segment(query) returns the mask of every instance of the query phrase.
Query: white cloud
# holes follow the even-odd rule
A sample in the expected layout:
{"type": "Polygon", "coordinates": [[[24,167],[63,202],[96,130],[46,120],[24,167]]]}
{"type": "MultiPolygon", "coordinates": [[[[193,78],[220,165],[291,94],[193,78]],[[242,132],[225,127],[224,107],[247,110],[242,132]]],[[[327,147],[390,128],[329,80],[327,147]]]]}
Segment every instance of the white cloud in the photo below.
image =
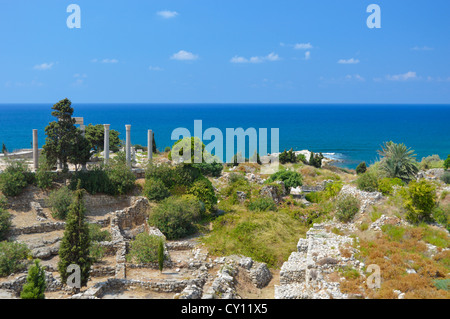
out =
{"type": "Polygon", "coordinates": [[[102,63],[109,64],[115,64],[119,62],[117,59],[104,59],[100,62],[102,63]]]}
{"type": "Polygon", "coordinates": [[[310,44],[312,43],[298,43],[294,45],[294,49],[299,50],[309,50],[313,48],[314,47],[310,44]]]}
{"type": "Polygon", "coordinates": [[[403,74],[393,75],[387,75],[386,78],[391,81],[406,81],[416,79],[418,78],[416,72],[409,71],[409,72],[403,74]]]}
{"type": "Polygon", "coordinates": [[[348,59],[342,59],[338,60],[338,63],[341,64],[358,64],[360,61],[357,59],[352,58],[348,59]]]}
{"type": "Polygon", "coordinates": [[[100,60],[95,58],[91,60],[91,63],[96,63],[100,62],[98,63],[109,64],[114,64],[119,63],[119,60],[115,59],[108,59],[110,58],[102,59],[100,60]]]}
{"type": "Polygon", "coordinates": [[[42,71],[49,70],[53,67],[55,63],[51,62],[49,63],[45,63],[39,64],[34,66],[33,69],[42,71]]]}
{"type": "Polygon", "coordinates": [[[171,58],[171,59],[175,60],[186,61],[190,61],[198,59],[198,55],[196,55],[190,52],[184,50],[180,50],[179,52],[172,55],[171,58]]]}
{"type": "Polygon", "coordinates": [[[150,66],[149,69],[151,71],[163,71],[164,69],[160,67],[156,66],[150,66]]]}
{"type": "Polygon", "coordinates": [[[345,78],[348,80],[354,80],[362,82],[366,81],[364,80],[366,79],[358,74],[354,74],[356,75],[347,75],[345,78]]]}
{"type": "Polygon", "coordinates": [[[430,51],[434,50],[434,48],[428,47],[427,46],[421,47],[416,46],[412,48],[411,49],[411,50],[416,51],[430,51]]]}
{"type": "Polygon", "coordinates": [[[158,13],[156,14],[166,19],[174,18],[174,17],[178,16],[178,12],[174,11],[171,11],[166,10],[162,11],[156,12],[158,13]]]}
{"type": "Polygon", "coordinates": [[[271,61],[276,61],[280,60],[280,59],[279,55],[272,52],[273,53],[271,53],[265,57],[266,60],[271,61]]]}
{"type": "Polygon", "coordinates": [[[311,57],[311,53],[312,52],[308,51],[306,52],[305,53],[305,60],[309,60],[311,57]]]}
{"type": "Polygon", "coordinates": [[[262,57],[261,56],[257,56],[251,57],[248,59],[244,57],[237,56],[233,57],[230,61],[232,63],[251,63],[255,64],[260,63],[267,61],[268,61],[272,62],[281,60],[281,59],[278,54],[276,54],[272,52],[266,56],[262,57]]]}

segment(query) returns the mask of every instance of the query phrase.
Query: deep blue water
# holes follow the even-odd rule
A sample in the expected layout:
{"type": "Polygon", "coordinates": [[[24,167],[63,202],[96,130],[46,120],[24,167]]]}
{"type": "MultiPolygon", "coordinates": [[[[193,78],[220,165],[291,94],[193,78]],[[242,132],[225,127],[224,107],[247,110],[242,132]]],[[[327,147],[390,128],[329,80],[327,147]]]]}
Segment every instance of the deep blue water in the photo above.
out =
{"type": "MultiPolygon", "coordinates": [[[[217,127],[225,133],[225,128],[269,128],[280,128],[280,151],[291,148],[295,150],[309,149],[316,152],[333,153],[343,161],[342,166],[354,168],[361,160],[372,164],[377,158],[377,151],[384,141],[402,142],[416,151],[418,160],[425,156],[437,154],[444,159],[450,152],[450,105],[319,105],[231,104],[172,105],[166,104],[74,104],[75,116],[84,117],[85,124],[111,124],[111,128],[120,132],[120,138],[125,140],[125,124],[132,124],[131,135],[132,143],[146,145],[148,128],[154,130],[157,147],[161,150],[173,144],[171,133],[176,127],[185,127],[193,133],[194,120],[203,120],[203,130],[212,127],[217,127]]],[[[0,143],[4,142],[9,150],[31,147],[32,129],[38,129],[40,147],[45,143],[45,126],[54,119],[51,115],[51,105],[0,104],[0,143]]]]}

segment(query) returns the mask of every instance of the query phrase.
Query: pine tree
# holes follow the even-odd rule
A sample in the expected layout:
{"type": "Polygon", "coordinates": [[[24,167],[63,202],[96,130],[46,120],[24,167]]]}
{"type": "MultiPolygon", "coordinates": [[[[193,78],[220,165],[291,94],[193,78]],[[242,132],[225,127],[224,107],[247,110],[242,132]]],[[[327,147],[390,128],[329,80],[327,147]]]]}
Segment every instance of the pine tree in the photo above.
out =
{"type": "Polygon", "coordinates": [[[23,287],[20,297],[23,299],[45,299],[45,295],[44,293],[46,288],[45,271],[41,266],[39,260],[35,260],[35,264],[30,267],[28,271],[27,282],[23,287]]]}
{"type": "Polygon", "coordinates": [[[60,260],[58,264],[58,270],[61,276],[62,283],[66,283],[71,273],[67,273],[67,267],[72,264],[79,265],[81,272],[81,286],[86,286],[89,276],[89,272],[91,267],[92,261],[90,257],[90,240],[88,224],[85,221],[85,209],[83,201],[83,190],[80,189],[80,182],[79,180],[77,189],[75,192],[73,201],[69,208],[64,235],[60,245],[59,254],[60,260]]]}
{"type": "Polygon", "coordinates": [[[164,258],[165,260],[164,251],[164,243],[162,239],[160,239],[158,249],[158,263],[160,272],[162,272],[164,265],[164,258]]]}
{"type": "Polygon", "coordinates": [[[5,144],[3,142],[2,145],[2,153],[5,154],[7,153],[7,149],[5,144]]]}

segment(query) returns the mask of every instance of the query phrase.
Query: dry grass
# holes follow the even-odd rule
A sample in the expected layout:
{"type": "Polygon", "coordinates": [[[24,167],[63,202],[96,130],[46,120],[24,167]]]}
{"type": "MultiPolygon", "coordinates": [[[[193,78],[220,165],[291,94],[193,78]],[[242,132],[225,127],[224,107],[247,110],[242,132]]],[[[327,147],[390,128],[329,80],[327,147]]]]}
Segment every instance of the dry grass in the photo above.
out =
{"type": "Polygon", "coordinates": [[[442,290],[437,290],[433,284],[433,279],[443,278],[447,278],[450,271],[449,259],[450,251],[438,254],[433,258],[428,257],[427,247],[423,241],[426,231],[420,227],[407,228],[402,230],[399,228],[382,235],[373,241],[363,240],[360,241],[361,258],[366,265],[375,264],[381,268],[382,284],[380,290],[371,290],[367,292],[368,297],[386,299],[399,297],[392,290],[399,290],[405,293],[405,298],[418,298],[422,299],[437,298],[450,298],[450,292],[442,290]],[[407,269],[413,269],[417,273],[407,273],[407,269]]]}

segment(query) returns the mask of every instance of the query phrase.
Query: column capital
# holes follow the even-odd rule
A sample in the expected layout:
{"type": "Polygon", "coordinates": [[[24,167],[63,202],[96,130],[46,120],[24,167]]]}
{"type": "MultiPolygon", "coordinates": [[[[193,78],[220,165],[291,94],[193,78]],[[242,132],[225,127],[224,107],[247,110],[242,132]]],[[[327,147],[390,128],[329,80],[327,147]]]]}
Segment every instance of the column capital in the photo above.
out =
{"type": "Polygon", "coordinates": [[[104,128],[106,129],[110,129],[110,124],[104,124],[104,128]]]}
{"type": "Polygon", "coordinates": [[[126,129],[126,130],[130,130],[131,129],[131,125],[125,125],[126,129]]]}

